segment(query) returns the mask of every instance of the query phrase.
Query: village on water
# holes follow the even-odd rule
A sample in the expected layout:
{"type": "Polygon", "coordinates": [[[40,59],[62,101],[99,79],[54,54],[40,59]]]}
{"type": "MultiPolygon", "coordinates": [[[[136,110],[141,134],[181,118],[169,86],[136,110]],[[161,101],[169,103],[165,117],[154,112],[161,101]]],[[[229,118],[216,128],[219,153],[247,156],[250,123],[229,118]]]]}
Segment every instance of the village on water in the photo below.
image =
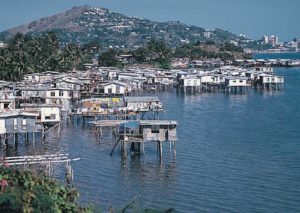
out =
{"type": "MultiPolygon", "coordinates": [[[[103,137],[103,130],[109,130],[115,143],[110,154],[112,155],[117,148],[123,157],[127,156],[128,152],[142,154],[145,148],[144,144],[152,142],[157,148],[157,153],[161,157],[164,142],[168,142],[170,150],[176,154],[175,148],[177,139],[176,129],[177,125],[177,120],[168,120],[164,115],[164,103],[161,102],[156,94],[166,90],[172,92],[196,94],[207,93],[247,94],[247,91],[254,89],[259,90],[283,90],[284,77],[275,75],[269,62],[263,60],[233,61],[229,64],[219,60],[193,61],[188,67],[184,60],[178,60],[174,62],[176,69],[168,70],[135,66],[122,69],[111,67],[99,67],[97,63],[85,64],[87,71],[71,71],[62,73],[50,71],[25,75],[22,81],[18,82],[0,81],[0,130],[1,144],[4,148],[9,145],[17,145],[20,140],[35,143],[39,140],[47,140],[47,134],[55,134],[59,137],[62,122],[69,123],[79,119],[90,126],[95,132],[96,137],[101,141],[103,137]]],[[[54,160],[70,161],[70,159],[55,156],[54,160]]],[[[18,159],[19,164],[28,163],[28,159],[18,159]]],[[[51,160],[49,156],[45,159],[51,160]]]]}

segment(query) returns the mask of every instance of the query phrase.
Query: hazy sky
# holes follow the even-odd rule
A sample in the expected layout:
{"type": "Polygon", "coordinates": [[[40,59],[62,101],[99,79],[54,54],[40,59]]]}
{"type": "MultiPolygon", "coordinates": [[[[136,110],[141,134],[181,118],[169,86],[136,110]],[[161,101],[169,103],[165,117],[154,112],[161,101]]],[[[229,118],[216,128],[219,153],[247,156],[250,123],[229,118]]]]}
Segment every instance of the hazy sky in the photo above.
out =
{"type": "Polygon", "coordinates": [[[26,23],[42,17],[53,15],[57,13],[62,12],[76,5],[84,5],[86,4],[97,7],[105,7],[111,10],[125,14],[125,15],[143,17],[153,20],[160,21],[178,20],[185,23],[195,25],[209,29],[220,28],[239,34],[242,33],[251,38],[259,38],[265,34],[274,34],[278,35],[280,41],[289,40],[296,37],[300,39],[300,29],[299,25],[300,17],[300,0],[0,0],[0,31],[26,23]]]}

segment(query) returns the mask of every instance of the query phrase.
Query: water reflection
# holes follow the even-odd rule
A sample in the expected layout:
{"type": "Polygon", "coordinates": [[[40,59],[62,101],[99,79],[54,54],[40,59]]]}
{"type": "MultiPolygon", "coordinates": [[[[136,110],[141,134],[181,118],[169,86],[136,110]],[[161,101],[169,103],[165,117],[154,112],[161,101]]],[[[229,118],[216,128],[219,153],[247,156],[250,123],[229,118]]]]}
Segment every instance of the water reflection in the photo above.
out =
{"type": "Polygon", "coordinates": [[[133,154],[131,155],[130,155],[129,159],[122,159],[120,162],[120,166],[121,174],[127,179],[134,176],[139,176],[141,177],[141,181],[149,181],[160,180],[169,181],[175,178],[176,170],[176,160],[170,156],[165,159],[161,159],[158,155],[156,158],[152,156],[147,157],[146,155],[141,155],[133,154]]]}
{"type": "Polygon", "coordinates": [[[261,94],[263,96],[275,96],[284,95],[284,90],[258,90],[257,93],[261,94]]]}
{"type": "MultiPolygon", "coordinates": [[[[290,210],[294,212],[299,212],[300,194],[299,170],[300,160],[298,140],[300,136],[299,92],[300,70],[297,74],[288,72],[286,91],[261,92],[252,90],[249,94],[239,95],[235,94],[229,95],[219,93],[209,94],[187,95],[168,93],[159,94],[167,109],[166,116],[170,119],[175,119],[179,122],[178,133],[177,154],[176,158],[169,152],[168,143],[164,144],[162,160],[158,157],[155,144],[145,144],[145,155],[138,156],[129,154],[126,159],[122,159],[118,150],[110,157],[110,153],[114,144],[109,133],[105,134],[104,138],[100,143],[89,124],[83,125],[82,120],[75,120],[69,125],[62,125],[61,139],[57,140],[56,133],[48,135],[44,141],[37,137],[34,148],[32,142],[26,143],[21,140],[16,148],[12,142],[7,149],[0,148],[0,152],[9,156],[29,154],[51,154],[56,152],[69,153],[71,158],[82,158],[73,164],[74,174],[74,183],[80,190],[82,203],[94,202],[107,210],[110,203],[115,207],[122,207],[137,195],[141,197],[146,206],[166,209],[173,207],[179,212],[221,212],[225,211],[234,212],[244,210],[248,212],[257,211],[268,211],[273,208],[283,212],[290,210]]],[[[55,175],[63,180],[63,168],[58,167],[55,175]]]]}

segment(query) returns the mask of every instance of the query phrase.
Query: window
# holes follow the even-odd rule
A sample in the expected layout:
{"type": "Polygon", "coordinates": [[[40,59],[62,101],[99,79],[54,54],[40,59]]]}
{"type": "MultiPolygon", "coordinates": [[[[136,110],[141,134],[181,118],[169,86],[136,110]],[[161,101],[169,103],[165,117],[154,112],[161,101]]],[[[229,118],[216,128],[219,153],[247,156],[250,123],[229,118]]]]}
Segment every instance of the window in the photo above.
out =
{"type": "Polygon", "coordinates": [[[8,103],[4,103],[4,109],[9,109],[9,104],[8,103]]]}
{"type": "Polygon", "coordinates": [[[59,96],[63,96],[64,94],[64,92],[63,91],[59,91],[59,96]]]}
{"type": "Polygon", "coordinates": [[[236,83],[236,80],[233,80],[233,83],[236,83]]]}
{"type": "Polygon", "coordinates": [[[47,115],[45,116],[45,120],[55,120],[56,118],[56,114],[50,114],[52,115],[47,115]]]}
{"type": "Polygon", "coordinates": [[[15,131],[17,128],[17,118],[14,118],[13,121],[15,131]]]}
{"type": "Polygon", "coordinates": [[[51,95],[53,98],[55,96],[55,92],[51,92],[50,96],[51,95]]]}
{"type": "Polygon", "coordinates": [[[243,80],[238,81],[241,83],[243,83],[243,80]]]}
{"type": "Polygon", "coordinates": [[[27,121],[25,117],[23,120],[22,118],[22,129],[26,129],[27,121]]]}
{"type": "Polygon", "coordinates": [[[116,93],[119,94],[120,94],[120,86],[116,86],[116,93]]]}
{"type": "Polygon", "coordinates": [[[159,133],[159,125],[153,125],[152,127],[152,131],[150,132],[155,133],[159,133]]]}

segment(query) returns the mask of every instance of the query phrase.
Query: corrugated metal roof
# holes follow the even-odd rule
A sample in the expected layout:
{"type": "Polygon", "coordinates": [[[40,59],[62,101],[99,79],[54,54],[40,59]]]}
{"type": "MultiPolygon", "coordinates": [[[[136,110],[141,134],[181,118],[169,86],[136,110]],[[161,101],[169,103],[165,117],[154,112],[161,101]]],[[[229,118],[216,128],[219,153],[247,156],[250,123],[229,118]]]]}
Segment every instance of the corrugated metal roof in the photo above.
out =
{"type": "Polygon", "coordinates": [[[159,98],[156,96],[140,96],[136,97],[126,97],[124,98],[126,102],[146,102],[159,101],[159,98]]]}

